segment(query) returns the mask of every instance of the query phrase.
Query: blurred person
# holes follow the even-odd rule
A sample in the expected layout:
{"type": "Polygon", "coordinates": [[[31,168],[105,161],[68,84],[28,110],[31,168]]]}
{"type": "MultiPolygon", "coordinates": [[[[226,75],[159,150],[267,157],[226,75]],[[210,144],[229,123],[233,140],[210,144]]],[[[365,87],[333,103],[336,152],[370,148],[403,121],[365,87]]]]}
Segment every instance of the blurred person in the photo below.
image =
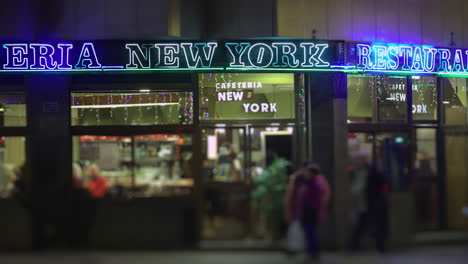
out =
{"type": "Polygon", "coordinates": [[[350,249],[354,250],[356,237],[354,237],[358,230],[366,225],[367,217],[367,201],[366,188],[368,180],[367,181],[369,167],[368,160],[364,157],[357,157],[357,159],[353,160],[352,165],[348,166],[348,170],[350,173],[350,209],[352,224],[353,231],[353,235],[350,240],[350,249]]]}
{"type": "Polygon", "coordinates": [[[351,246],[351,250],[356,250],[359,248],[361,237],[368,228],[374,237],[377,250],[382,254],[385,250],[385,246],[388,234],[388,203],[387,198],[389,190],[388,183],[387,185],[382,173],[378,170],[377,165],[373,164],[368,167],[367,173],[367,177],[364,191],[365,193],[365,201],[366,207],[365,211],[362,211],[357,220],[352,235],[351,246]]]}
{"type": "Polygon", "coordinates": [[[13,170],[14,177],[15,179],[13,183],[13,185],[12,196],[17,198],[26,208],[30,208],[29,203],[27,199],[28,180],[26,177],[25,170],[25,166],[23,163],[23,165],[15,167],[13,170]]]}
{"type": "Polygon", "coordinates": [[[299,221],[303,229],[305,241],[305,245],[308,261],[314,262],[319,260],[319,248],[318,225],[324,221],[326,217],[326,211],[331,192],[328,182],[323,174],[321,174],[320,167],[316,164],[307,161],[304,167],[295,172],[289,182],[285,200],[286,218],[288,224],[293,225],[295,221],[299,221]]]}
{"type": "Polygon", "coordinates": [[[217,169],[215,179],[216,180],[222,181],[226,181],[230,179],[230,175],[232,167],[232,158],[230,155],[230,147],[228,144],[224,144],[220,146],[218,153],[219,154],[217,162],[217,169]]]}
{"type": "Polygon", "coordinates": [[[231,167],[230,176],[231,180],[236,181],[242,180],[243,179],[242,166],[237,154],[234,150],[231,149],[229,156],[231,160],[231,167]]]}
{"type": "Polygon", "coordinates": [[[14,189],[15,188],[14,183],[16,179],[15,168],[10,165],[3,164],[5,165],[0,165],[0,199],[3,198],[9,198],[13,195],[14,189]]]}
{"type": "Polygon", "coordinates": [[[107,182],[106,178],[102,176],[99,168],[96,164],[92,164],[89,169],[89,173],[91,178],[87,183],[87,187],[91,195],[91,197],[96,198],[101,198],[105,197],[108,192],[108,189],[107,182]]]}
{"type": "Polygon", "coordinates": [[[415,187],[414,191],[415,195],[415,202],[417,215],[417,219],[422,228],[427,228],[431,229],[436,227],[437,221],[437,209],[436,211],[437,200],[436,196],[437,190],[437,185],[436,178],[431,167],[431,162],[430,158],[428,154],[424,152],[419,152],[421,153],[417,153],[417,162],[415,178],[415,187]]]}
{"type": "Polygon", "coordinates": [[[93,205],[90,200],[91,194],[85,186],[83,180],[83,172],[81,167],[76,161],[72,165],[72,185],[70,205],[68,212],[67,228],[68,242],[71,246],[78,247],[82,247],[86,245],[88,240],[88,236],[92,221],[93,221],[92,216],[93,205]]]}
{"type": "Polygon", "coordinates": [[[80,189],[84,187],[83,178],[83,174],[81,166],[77,163],[75,161],[72,165],[72,172],[73,188],[76,189],[80,189]]]}

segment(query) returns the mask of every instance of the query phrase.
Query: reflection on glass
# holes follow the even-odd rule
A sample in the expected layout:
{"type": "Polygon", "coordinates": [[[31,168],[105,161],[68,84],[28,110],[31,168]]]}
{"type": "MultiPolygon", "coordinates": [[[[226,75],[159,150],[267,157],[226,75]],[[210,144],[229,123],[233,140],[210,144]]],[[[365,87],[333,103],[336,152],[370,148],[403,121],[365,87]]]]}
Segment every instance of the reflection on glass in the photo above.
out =
{"type": "Polygon", "coordinates": [[[372,86],[374,86],[376,90],[378,115],[378,121],[404,120],[403,121],[407,119],[407,107],[406,90],[406,77],[402,76],[375,75],[370,81],[372,86]]]}
{"type": "Polygon", "coordinates": [[[396,192],[403,191],[407,191],[410,181],[408,178],[408,165],[409,141],[406,133],[391,132],[393,133],[380,133],[376,134],[375,147],[375,159],[377,164],[382,171],[387,180],[390,185],[391,190],[396,192]]]}
{"type": "Polygon", "coordinates": [[[370,164],[375,164],[382,173],[386,179],[386,182],[390,184],[391,191],[399,192],[400,191],[407,191],[410,183],[410,179],[408,179],[408,155],[409,141],[406,133],[392,132],[394,133],[379,133],[375,134],[361,133],[348,133],[348,143],[350,159],[349,169],[352,171],[361,169],[370,164]]]}
{"type": "Polygon", "coordinates": [[[0,96],[0,126],[8,127],[17,126],[26,126],[26,99],[24,94],[18,93],[14,93],[8,94],[2,93],[0,96]]]}
{"type": "MultiPolygon", "coordinates": [[[[21,184],[15,184],[15,181],[19,180],[24,182],[25,178],[19,178],[22,172],[21,166],[23,166],[25,159],[25,137],[1,137],[0,140],[0,199],[5,198],[11,198],[17,187],[25,185],[21,184]]],[[[25,190],[16,190],[20,192],[25,190]]]]}
{"type": "Polygon", "coordinates": [[[468,133],[462,133],[450,132],[448,131],[445,139],[446,145],[445,143],[446,176],[446,189],[447,199],[446,203],[447,213],[447,219],[448,227],[454,229],[459,229],[468,228],[468,218],[462,214],[463,210],[468,204],[468,162],[467,164],[468,156],[468,133]]]}
{"type": "Polygon", "coordinates": [[[443,100],[445,115],[445,122],[448,124],[466,124],[467,122],[466,118],[467,96],[467,87],[465,78],[443,78],[443,85],[442,83],[443,91],[443,100]]]}
{"type": "Polygon", "coordinates": [[[191,167],[192,162],[191,137],[179,135],[155,134],[129,137],[107,136],[78,136],[73,138],[74,148],[74,160],[84,172],[84,185],[89,187],[89,183],[92,178],[92,168],[97,166],[100,170],[100,174],[106,179],[108,191],[106,196],[115,197],[140,197],[186,195],[190,193],[193,185],[193,178],[191,167]]]}
{"type": "Polygon", "coordinates": [[[413,103],[412,108],[413,120],[437,120],[437,90],[436,77],[424,76],[412,76],[412,97],[413,103]]]}
{"type": "Polygon", "coordinates": [[[372,122],[373,112],[373,87],[371,84],[372,77],[371,79],[369,75],[348,75],[348,120],[356,122],[372,122]]]}
{"type": "Polygon", "coordinates": [[[376,75],[367,74],[363,75],[348,75],[348,120],[352,122],[356,122],[405,121],[407,118],[406,77],[402,76],[376,75]]]}
{"type": "Polygon", "coordinates": [[[245,132],[243,128],[236,129],[221,127],[214,129],[203,129],[203,150],[204,155],[203,170],[203,176],[206,181],[223,181],[227,182],[234,181],[242,181],[246,180],[244,170],[244,160],[245,132]]]}
{"type": "Polygon", "coordinates": [[[188,92],[133,92],[131,93],[72,93],[72,104],[71,108],[72,121],[72,125],[81,126],[106,125],[146,125],[169,124],[190,124],[193,122],[192,113],[192,94],[188,92]]]}
{"type": "Polygon", "coordinates": [[[362,167],[360,166],[365,165],[360,162],[364,162],[366,164],[372,164],[373,144],[373,135],[366,133],[348,133],[348,148],[350,161],[352,166],[357,167],[362,167]]]}
{"type": "MultiPolygon", "coordinates": [[[[231,119],[291,119],[295,117],[294,74],[285,74],[241,73],[204,73],[199,75],[200,99],[200,116],[202,120],[231,119]]],[[[304,93],[300,93],[300,96],[304,97],[304,93]]]]}
{"type": "Polygon", "coordinates": [[[420,128],[416,130],[416,142],[417,150],[414,171],[414,183],[415,201],[418,229],[423,230],[432,229],[436,229],[438,224],[438,207],[437,203],[438,199],[437,184],[437,169],[436,146],[436,129],[420,128]]]}

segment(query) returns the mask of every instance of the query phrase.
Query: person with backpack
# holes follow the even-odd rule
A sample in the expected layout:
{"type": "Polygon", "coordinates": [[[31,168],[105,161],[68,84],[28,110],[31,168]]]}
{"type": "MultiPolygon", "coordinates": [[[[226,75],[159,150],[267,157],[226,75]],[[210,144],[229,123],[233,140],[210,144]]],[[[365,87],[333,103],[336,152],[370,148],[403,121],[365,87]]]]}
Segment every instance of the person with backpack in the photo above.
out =
{"type": "Polygon", "coordinates": [[[308,258],[312,261],[318,261],[319,255],[318,225],[324,221],[326,217],[326,211],[330,197],[330,188],[325,176],[321,173],[320,168],[317,164],[311,163],[307,163],[304,167],[294,173],[289,183],[286,198],[286,219],[289,225],[299,222],[303,230],[305,241],[305,248],[308,258]]]}

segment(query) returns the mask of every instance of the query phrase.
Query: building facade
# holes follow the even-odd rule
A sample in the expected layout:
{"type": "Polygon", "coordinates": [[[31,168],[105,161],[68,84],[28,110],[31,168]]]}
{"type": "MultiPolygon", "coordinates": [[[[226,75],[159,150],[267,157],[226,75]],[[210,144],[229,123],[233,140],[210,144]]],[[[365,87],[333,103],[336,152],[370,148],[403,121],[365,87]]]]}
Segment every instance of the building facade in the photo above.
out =
{"type": "MultiPolygon", "coordinates": [[[[211,241],[257,241],[271,239],[270,226],[254,195],[261,175],[280,156],[290,161],[292,170],[307,160],[318,161],[333,187],[333,197],[328,220],[322,228],[325,246],[339,249],[347,245],[352,227],[351,180],[360,172],[363,161],[378,164],[390,186],[390,213],[391,243],[398,245],[408,243],[417,231],[467,229],[468,172],[464,162],[467,154],[466,75],[468,64],[464,33],[466,4],[462,1],[362,1],[183,1],[23,1],[9,2],[2,10],[0,83],[2,103],[2,190],[0,227],[5,235],[0,238],[0,247],[26,249],[34,246],[78,241],[94,248],[169,248],[192,247],[211,241]],[[80,197],[73,188],[82,175],[86,187],[92,164],[97,164],[107,182],[107,197],[98,200],[80,197]],[[89,234],[81,237],[69,229],[79,230],[89,234]],[[78,165],[82,173],[73,170],[78,165]]],[[[271,204],[282,204],[271,196],[271,204]]]]}

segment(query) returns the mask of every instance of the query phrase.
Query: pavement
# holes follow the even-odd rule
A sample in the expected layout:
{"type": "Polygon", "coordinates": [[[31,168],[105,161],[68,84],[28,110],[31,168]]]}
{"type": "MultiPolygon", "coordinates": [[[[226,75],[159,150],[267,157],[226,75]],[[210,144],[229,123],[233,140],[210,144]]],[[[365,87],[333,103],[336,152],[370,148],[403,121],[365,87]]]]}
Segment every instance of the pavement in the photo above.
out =
{"type": "MultiPolygon", "coordinates": [[[[200,250],[195,251],[143,252],[54,252],[0,253],[0,264],[151,264],[159,263],[166,264],[275,264],[284,263],[289,264],[302,263],[295,259],[288,257],[281,252],[261,251],[216,251],[200,250]]],[[[414,248],[410,250],[393,252],[382,255],[372,252],[362,252],[351,254],[336,252],[324,252],[320,263],[325,264],[425,264],[468,264],[468,244],[463,246],[414,248]]]]}

